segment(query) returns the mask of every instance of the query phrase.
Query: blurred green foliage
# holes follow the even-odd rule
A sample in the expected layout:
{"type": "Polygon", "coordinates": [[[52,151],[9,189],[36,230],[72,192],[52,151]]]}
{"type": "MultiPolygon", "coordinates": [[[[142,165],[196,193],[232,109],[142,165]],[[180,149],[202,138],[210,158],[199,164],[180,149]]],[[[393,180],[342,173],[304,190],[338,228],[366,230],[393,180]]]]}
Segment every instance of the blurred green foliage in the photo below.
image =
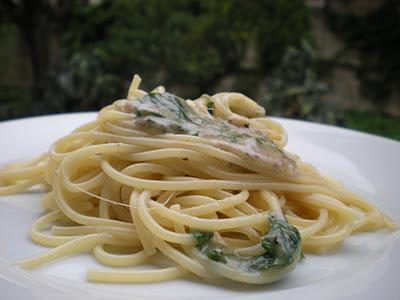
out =
{"type": "MultiPolygon", "coordinates": [[[[279,0],[247,1],[231,0],[218,1],[214,0],[175,0],[171,1],[143,0],[131,1],[119,0],[117,1],[101,1],[99,5],[75,6],[66,26],[67,30],[62,39],[62,45],[65,61],[74,60],[77,54],[84,63],[85,58],[97,60],[97,73],[93,73],[89,76],[106,76],[120,83],[115,90],[116,94],[105,94],[111,99],[122,96],[133,73],[138,73],[144,78],[144,88],[150,88],[161,83],[169,87],[179,87],[180,94],[185,97],[195,97],[204,92],[213,92],[215,88],[225,76],[246,72],[259,74],[260,79],[277,65],[286,47],[299,45],[302,38],[309,37],[310,23],[308,10],[302,0],[289,1],[279,0]],[[250,67],[244,68],[242,64],[250,47],[255,49],[254,64],[250,67]]],[[[254,94],[254,87],[248,87],[246,91],[254,94]]],[[[87,75],[83,73],[81,80],[88,80],[87,75]]],[[[82,98],[89,96],[84,93],[82,98]]]]}
{"type": "Polygon", "coordinates": [[[25,88],[18,87],[12,86],[0,86],[0,120],[4,120],[32,114],[32,103],[31,99],[30,90],[25,88]]]}
{"type": "Polygon", "coordinates": [[[117,75],[105,71],[97,51],[91,51],[87,50],[73,53],[70,58],[66,60],[54,67],[49,71],[49,78],[54,78],[53,82],[49,84],[45,92],[45,102],[41,102],[47,106],[47,109],[63,112],[76,111],[97,110],[111,103],[123,94],[120,79],[117,75]]]}
{"type": "Polygon", "coordinates": [[[377,109],[381,108],[384,101],[394,92],[400,93],[400,0],[384,0],[379,8],[364,15],[359,16],[353,13],[338,13],[334,11],[328,5],[325,10],[326,19],[331,29],[341,38],[345,41],[345,48],[340,53],[336,59],[338,63],[355,70],[361,84],[360,88],[364,96],[374,101],[377,109]],[[360,54],[360,60],[358,63],[346,62],[342,63],[341,61],[345,54],[353,50],[357,50],[360,54]]]}
{"type": "MultiPolygon", "coordinates": [[[[26,48],[26,53],[32,69],[31,114],[87,110],[95,110],[125,95],[132,75],[138,72],[143,78],[143,89],[149,89],[161,83],[184,97],[193,98],[203,93],[215,93],[225,78],[236,78],[232,88],[255,98],[258,93],[258,87],[263,80],[280,61],[285,49],[290,46],[298,47],[302,39],[310,39],[310,16],[304,0],[264,0],[256,1],[224,0],[174,0],[170,1],[148,0],[107,0],[92,2],[82,0],[64,1],[37,0],[34,5],[30,0],[17,1],[5,0],[0,3],[0,22],[14,25],[19,31],[19,37],[26,48]]],[[[10,93],[3,93],[0,102],[18,106],[19,100],[9,98],[10,93]]],[[[18,108],[12,115],[3,114],[2,118],[13,117],[27,114],[18,108]]],[[[10,87],[10,83],[0,85],[10,87]]],[[[14,96],[22,93],[16,92],[14,96]]]]}
{"type": "Polygon", "coordinates": [[[303,40],[301,48],[288,47],[281,62],[266,80],[268,89],[264,97],[261,98],[261,103],[270,111],[275,115],[286,117],[291,117],[332,124],[337,123],[341,114],[335,110],[330,103],[326,103],[321,97],[327,90],[327,86],[318,80],[318,60],[314,52],[309,43],[303,40]]]}
{"type": "Polygon", "coordinates": [[[350,111],[346,111],[344,117],[345,120],[344,123],[345,126],[356,130],[362,131],[395,139],[400,141],[400,119],[395,117],[380,113],[356,111],[352,110],[350,111]]]}

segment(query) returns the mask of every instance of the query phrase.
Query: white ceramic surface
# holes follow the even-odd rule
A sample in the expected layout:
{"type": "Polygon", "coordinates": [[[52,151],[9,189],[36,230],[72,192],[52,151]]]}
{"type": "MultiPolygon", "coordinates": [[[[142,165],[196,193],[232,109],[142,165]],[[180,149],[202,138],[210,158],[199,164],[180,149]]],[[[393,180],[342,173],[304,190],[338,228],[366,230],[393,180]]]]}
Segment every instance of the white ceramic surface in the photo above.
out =
{"type": "MultiPolygon", "coordinates": [[[[361,299],[366,300],[379,299],[400,300],[400,243],[399,232],[378,232],[359,234],[350,237],[339,250],[324,256],[308,255],[287,278],[274,284],[258,287],[235,284],[212,285],[192,278],[154,284],[97,284],[86,282],[84,273],[88,267],[99,266],[89,254],[83,254],[63,259],[33,271],[24,271],[12,265],[15,260],[43,251],[45,248],[37,245],[30,241],[27,235],[27,231],[32,221],[42,213],[39,204],[41,193],[33,193],[0,197],[0,300],[57,299],[83,299],[87,300],[102,299],[230,299],[266,299],[270,300],[287,299],[306,300],[321,299],[361,299]]],[[[348,188],[365,196],[386,212],[400,225],[400,143],[388,139],[339,128],[292,120],[278,119],[288,131],[289,139],[288,150],[299,154],[303,160],[313,163],[322,171],[341,180],[348,188]]],[[[0,164],[31,157],[47,150],[52,141],[68,133],[77,126],[94,118],[96,114],[90,113],[65,114],[24,119],[0,123],[0,164]]]]}

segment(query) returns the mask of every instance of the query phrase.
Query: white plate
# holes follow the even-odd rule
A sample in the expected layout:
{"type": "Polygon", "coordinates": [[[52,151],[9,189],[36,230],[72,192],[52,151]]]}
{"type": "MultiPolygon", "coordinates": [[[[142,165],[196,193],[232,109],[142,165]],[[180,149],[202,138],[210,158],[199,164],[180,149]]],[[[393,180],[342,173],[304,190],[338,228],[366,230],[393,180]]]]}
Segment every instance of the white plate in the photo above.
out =
{"type": "MultiPolygon", "coordinates": [[[[100,299],[238,299],[348,299],[400,299],[400,244],[399,233],[377,232],[353,235],[337,251],[325,256],[308,255],[287,278],[274,284],[258,287],[242,285],[235,283],[231,285],[212,285],[192,279],[185,279],[153,284],[98,284],[85,282],[85,269],[98,264],[87,254],[79,255],[61,260],[34,271],[24,271],[12,265],[15,260],[41,252],[44,248],[31,242],[27,235],[29,224],[42,213],[39,205],[40,193],[26,194],[0,197],[0,299],[83,299],[87,300],[100,299]]],[[[289,133],[289,150],[298,154],[306,161],[311,162],[324,172],[341,180],[348,188],[365,196],[394,218],[400,225],[400,183],[399,179],[400,165],[400,143],[388,139],[339,128],[291,120],[279,119],[289,133]]],[[[94,118],[94,113],[81,113],[38,117],[0,123],[0,164],[31,157],[47,150],[52,141],[68,133],[77,126],[94,118]]]]}

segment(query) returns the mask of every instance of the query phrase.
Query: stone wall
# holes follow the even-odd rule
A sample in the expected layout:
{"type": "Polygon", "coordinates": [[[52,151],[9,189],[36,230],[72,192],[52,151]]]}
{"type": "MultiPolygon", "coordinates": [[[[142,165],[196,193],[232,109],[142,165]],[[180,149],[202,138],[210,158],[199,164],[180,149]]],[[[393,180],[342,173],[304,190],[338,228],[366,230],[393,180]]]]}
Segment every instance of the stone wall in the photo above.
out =
{"type": "MultiPolygon", "coordinates": [[[[327,27],[323,13],[323,6],[330,5],[332,10],[339,13],[349,13],[361,16],[370,12],[376,9],[382,4],[383,0],[357,0],[345,1],[337,0],[333,1],[325,0],[309,0],[308,3],[312,12],[312,33],[316,43],[317,47],[316,51],[319,58],[325,61],[333,61],[346,46],[340,38],[327,27]]],[[[334,65],[332,70],[320,79],[329,85],[329,92],[323,97],[324,101],[328,101],[333,102],[341,108],[346,109],[369,110],[373,110],[374,106],[371,100],[362,95],[359,88],[360,83],[353,69],[344,67],[346,64],[357,65],[360,63],[360,56],[358,51],[347,51],[340,56],[340,64],[334,65]]],[[[384,112],[396,116],[400,116],[400,94],[394,93],[384,102],[384,106],[379,108],[384,112]]]]}

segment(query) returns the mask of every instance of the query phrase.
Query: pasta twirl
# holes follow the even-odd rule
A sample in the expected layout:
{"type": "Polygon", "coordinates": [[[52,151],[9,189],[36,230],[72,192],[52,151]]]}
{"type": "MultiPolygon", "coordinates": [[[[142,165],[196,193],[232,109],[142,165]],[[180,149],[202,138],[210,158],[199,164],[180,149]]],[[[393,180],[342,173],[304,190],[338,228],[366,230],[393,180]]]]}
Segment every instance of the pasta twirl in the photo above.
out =
{"type": "Polygon", "coordinates": [[[320,253],[337,247],[353,232],[395,227],[391,220],[370,203],[348,190],[336,180],[320,174],[316,168],[284,150],[288,137],[281,125],[265,116],[264,109],[247,97],[238,93],[220,93],[212,96],[204,95],[193,101],[185,100],[168,93],[161,86],[149,93],[139,90],[140,78],[135,75],[126,99],[118,100],[99,111],[96,120],[83,125],[54,143],[48,152],[33,160],[11,164],[0,170],[0,195],[23,192],[33,186],[44,184],[51,188],[41,201],[46,213],[32,225],[28,235],[34,242],[53,248],[39,255],[21,260],[17,264],[25,268],[34,268],[64,256],[90,250],[98,262],[115,268],[88,270],[88,280],[107,282],[151,282],[167,280],[193,274],[207,280],[223,278],[255,284],[262,284],[280,279],[295,268],[302,251],[320,253]],[[135,271],[120,268],[149,263],[158,263],[166,260],[170,265],[156,269],[135,271]]]}

